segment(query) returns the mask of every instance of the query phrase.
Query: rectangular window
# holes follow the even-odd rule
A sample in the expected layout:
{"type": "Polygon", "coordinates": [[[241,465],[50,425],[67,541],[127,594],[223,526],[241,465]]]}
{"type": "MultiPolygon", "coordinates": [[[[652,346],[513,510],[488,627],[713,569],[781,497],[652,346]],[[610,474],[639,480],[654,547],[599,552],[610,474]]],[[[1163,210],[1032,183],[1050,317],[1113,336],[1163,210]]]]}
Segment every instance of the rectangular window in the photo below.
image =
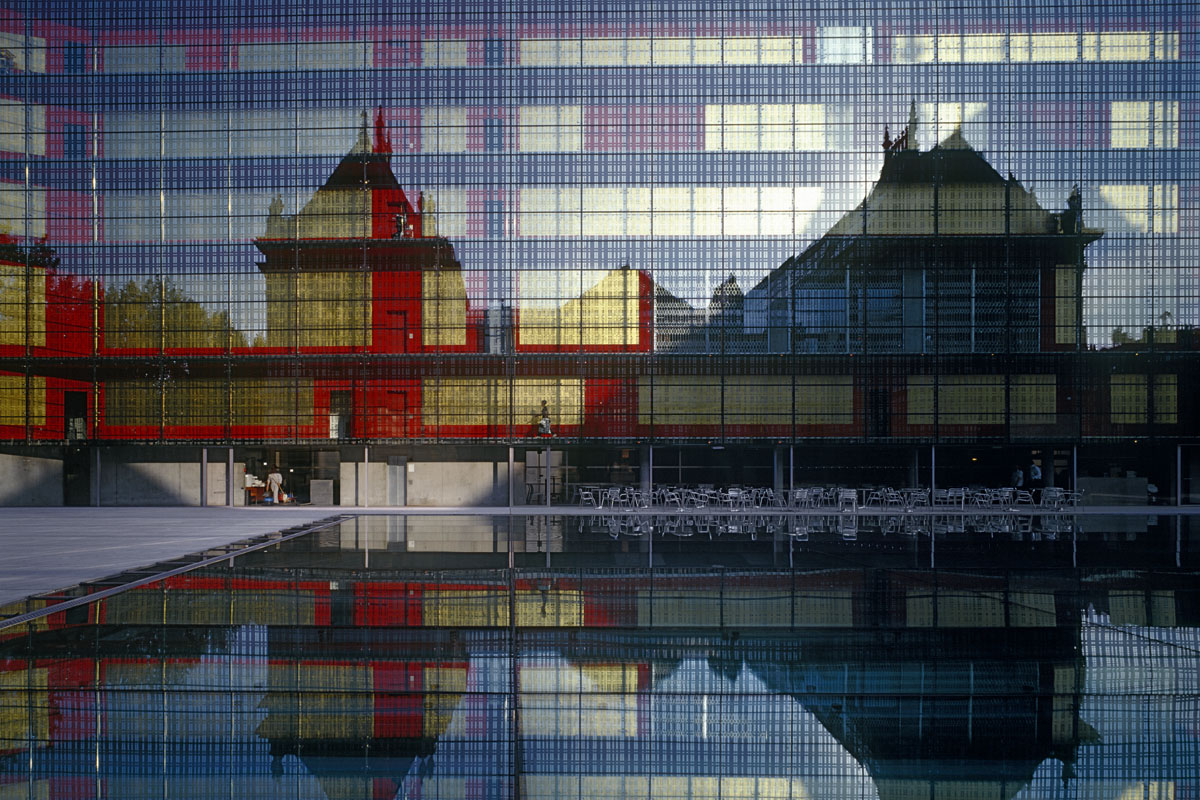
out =
{"type": "Polygon", "coordinates": [[[484,41],[484,61],[486,66],[502,66],[504,62],[504,40],[499,38],[489,38],[484,41]]]}
{"type": "Polygon", "coordinates": [[[485,150],[489,152],[499,152],[504,149],[503,136],[503,120],[498,118],[489,118],[484,121],[484,138],[485,150]]]}
{"type": "Polygon", "coordinates": [[[486,222],[487,236],[495,238],[503,237],[504,233],[504,225],[503,206],[501,202],[497,200],[490,200],[486,202],[486,222]]]}
{"type": "Polygon", "coordinates": [[[86,157],[85,135],[86,131],[85,126],[73,124],[65,124],[63,127],[64,159],[75,161],[82,160],[86,157]]]}
{"type": "Polygon", "coordinates": [[[70,74],[78,74],[84,72],[85,56],[85,52],[84,45],[79,43],[67,43],[64,48],[63,67],[64,72],[70,74]]]}

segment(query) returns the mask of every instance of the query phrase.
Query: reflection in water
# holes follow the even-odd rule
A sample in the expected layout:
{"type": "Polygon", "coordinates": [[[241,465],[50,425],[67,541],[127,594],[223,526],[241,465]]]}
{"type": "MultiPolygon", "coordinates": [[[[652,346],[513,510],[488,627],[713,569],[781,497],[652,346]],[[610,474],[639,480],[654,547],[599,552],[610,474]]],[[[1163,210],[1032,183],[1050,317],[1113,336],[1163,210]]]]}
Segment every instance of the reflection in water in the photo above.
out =
{"type": "Polygon", "coordinates": [[[0,797],[585,798],[931,798],[1089,797],[1121,799],[1194,796],[1200,771],[1197,658],[1200,606],[1192,574],[940,571],[867,567],[849,569],[473,570],[397,569],[385,559],[366,565],[352,526],[300,547],[186,574],[0,634],[0,797]]]}

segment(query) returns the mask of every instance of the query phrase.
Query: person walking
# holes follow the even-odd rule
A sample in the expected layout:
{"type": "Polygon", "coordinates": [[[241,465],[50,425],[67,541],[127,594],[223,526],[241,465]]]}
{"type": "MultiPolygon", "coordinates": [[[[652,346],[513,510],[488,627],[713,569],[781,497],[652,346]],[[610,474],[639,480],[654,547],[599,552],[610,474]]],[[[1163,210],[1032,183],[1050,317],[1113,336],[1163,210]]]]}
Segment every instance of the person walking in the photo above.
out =
{"type": "Polygon", "coordinates": [[[282,502],[282,487],[283,477],[277,466],[273,466],[267,478],[267,487],[268,493],[272,498],[274,503],[278,504],[282,502]]]}

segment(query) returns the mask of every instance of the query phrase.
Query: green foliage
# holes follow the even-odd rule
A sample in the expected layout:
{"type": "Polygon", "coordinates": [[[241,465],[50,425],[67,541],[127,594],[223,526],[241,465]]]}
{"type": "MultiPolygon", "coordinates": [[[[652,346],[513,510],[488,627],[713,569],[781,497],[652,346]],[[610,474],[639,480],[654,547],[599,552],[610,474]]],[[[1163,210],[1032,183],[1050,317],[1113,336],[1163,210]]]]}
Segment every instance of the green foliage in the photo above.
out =
{"type": "Polygon", "coordinates": [[[233,327],[227,311],[212,312],[167,281],[151,278],[139,283],[132,280],[123,287],[105,293],[105,312],[104,323],[105,341],[108,347],[125,348],[208,348],[247,347],[246,336],[233,327]]]}

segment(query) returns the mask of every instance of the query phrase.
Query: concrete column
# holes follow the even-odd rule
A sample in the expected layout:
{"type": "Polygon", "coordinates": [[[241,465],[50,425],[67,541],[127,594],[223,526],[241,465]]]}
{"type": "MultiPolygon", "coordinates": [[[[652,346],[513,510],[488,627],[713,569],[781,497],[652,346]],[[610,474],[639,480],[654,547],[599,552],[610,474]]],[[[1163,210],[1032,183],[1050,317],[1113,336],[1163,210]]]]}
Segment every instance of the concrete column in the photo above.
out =
{"type": "Polygon", "coordinates": [[[93,466],[91,478],[91,505],[96,507],[100,506],[101,486],[101,455],[99,446],[92,446],[93,466]]]}
{"type": "Polygon", "coordinates": [[[207,447],[201,447],[201,470],[200,493],[200,503],[201,507],[206,507],[208,503],[208,451],[207,447]]]}
{"type": "Polygon", "coordinates": [[[641,456],[640,481],[642,490],[648,493],[652,492],[653,481],[652,477],[653,463],[653,448],[650,446],[641,446],[641,456]]]}
{"type": "Polygon", "coordinates": [[[230,447],[227,451],[227,467],[226,490],[226,505],[230,507],[235,506],[235,473],[234,448],[230,447]]]}
{"type": "Polygon", "coordinates": [[[369,491],[370,487],[369,476],[370,472],[369,467],[369,447],[364,444],[363,453],[363,472],[362,485],[363,489],[360,503],[362,507],[369,507],[369,491]]]}
{"type": "Polygon", "coordinates": [[[789,466],[788,487],[789,497],[788,504],[791,505],[791,494],[795,488],[795,461],[794,446],[789,446],[789,466]]]}
{"type": "Polygon", "coordinates": [[[1175,487],[1175,506],[1183,505],[1182,504],[1182,446],[1177,444],[1176,450],[1175,487]]]}

